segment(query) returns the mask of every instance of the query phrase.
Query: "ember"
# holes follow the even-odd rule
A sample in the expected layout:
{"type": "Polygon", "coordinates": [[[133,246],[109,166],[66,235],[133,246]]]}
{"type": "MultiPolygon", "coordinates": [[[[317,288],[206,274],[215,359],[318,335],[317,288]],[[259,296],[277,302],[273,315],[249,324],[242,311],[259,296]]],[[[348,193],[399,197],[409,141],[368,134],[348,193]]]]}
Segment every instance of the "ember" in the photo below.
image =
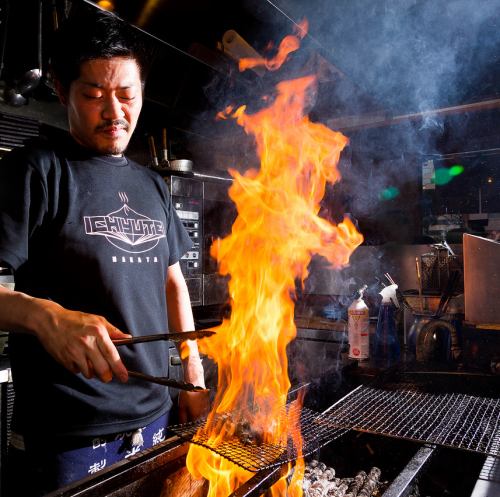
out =
{"type": "MultiPolygon", "coordinates": [[[[336,268],[347,264],[351,253],[363,240],[349,219],[335,225],[317,215],[327,182],[333,183],[341,179],[337,166],[341,151],[348,142],[347,138],[319,123],[313,123],[304,114],[308,95],[316,83],[314,75],[280,83],[272,106],[252,115],[246,114],[244,105],[231,114],[238,124],[255,137],[261,164],[260,171],[250,170],[243,175],[231,170],[234,181],[229,193],[237,207],[238,215],[229,236],[213,245],[211,252],[218,262],[220,274],[230,275],[231,316],[222,323],[215,336],[200,343],[201,349],[218,363],[219,378],[216,398],[206,426],[210,430],[211,446],[224,441],[238,430],[247,441],[258,441],[285,446],[292,428],[280,415],[290,386],[286,348],[296,334],[294,319],[294,293],[297,280],[303,282],[308,274],[307,268],[313,254],[321,254],[336,268]],[[222,423],[217,422],[222,414],[228,418],[222,423]],[[228,413],[238,412],[236,419],[228,413]]],[[[189,471],[197,478],[203,477],[210,481],[209,497],[226,497],[252,474],[201,447],[192,445],[187,460],[189,471]]],[[[295,481],[287,491],[298,496],[302,493],[296,482],[301,477],[296,470],[295,481]]],[[[285,495],[284,479],[273,488],[273,495],[285,495]]],[[[292,440],[299,453],[301,440],[292,440]]],[[[288,39],[286,47],[294,47],[292,40],[288,39]]]]}
{"type": "Polygon", "coordinates": [[[380,476],[381,472],[379,468],[373,467],[368,474],[364,471],[359,471],[354,478],[338,478],[334,468],[328,467],[323,463],[316,460],[312,460],[306,465],[304,474],[303,483],[304,497],[371,497],[378,494],[380,476]]]}

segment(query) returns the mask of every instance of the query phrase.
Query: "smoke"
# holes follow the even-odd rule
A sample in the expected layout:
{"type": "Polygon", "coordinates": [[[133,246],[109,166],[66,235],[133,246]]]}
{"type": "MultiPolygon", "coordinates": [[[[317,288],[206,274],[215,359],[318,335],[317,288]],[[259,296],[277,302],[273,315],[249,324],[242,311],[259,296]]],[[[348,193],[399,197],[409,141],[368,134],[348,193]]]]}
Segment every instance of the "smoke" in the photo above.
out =
{"type": "MultiPolygon", "coordinates": [[[[445,103],[450,105],[459,102],[470,83],[476,82],[492,61],[499,46],[500,35],[497,22],[499,11],[498,0],[488,0],[473,2],[466,0],[454,0],[443,2],[428,0],[386,0],[375,2],[368,2],[361,0],[344,0],[333,2],[326,0],[314,3],[316,8],[309,10],[311,34],[318,39],[325,50],[330,52],[332,61],[355,82],[371,95],[376,95],[377,101],[384,107],[399,112],[415,112],[433,109],[445,103]]],[[[297,1],[286,1],[287,5],[298,15],[302,15],[297,1]]]]}
{"type": "MultiPolygon", "coordinates": [[[[334,127],[337,119],[345,121],[347,117],[364,120],[371,114],[385,118],[423,112],[476,100],[490,91],[494,94],[495,75],[499,74],[500,32],[498,24],[499,0],[454,0],[443,2],[428,0],[384,0],[373,2],[362,0],[283,0],[263,3],[257,11],[248,10],[258,20],[252,33],[247,33],[247,41],[263,53],[266,40],[276,46],[284,35],[293,32],[293,21],[308,20],[310,28],[300,50],[291,56],[281,71],[259,77],[250,70],[241,77],[235,68],[225,69],[204,87],[208,107],[197,121],[195,132],[213,139],[199,148],[220,154],[221,148],[227,149],[226,156],[233,156],[231,149],[241,150],[238,168],[244,170],[246,161],[256,163],[252,154],[247,158],[249,145],[241,130],[227,133],[228,127],[214,122],[214,116],[228,104],[247,104],[251,110],[265,104],[264,95],[272,97],[274,84],[280,79],[303,76],[306,72],[318,72],[320,82],[316,105],[312,110],[312,117],[334,127]]],[[[372,132],[345,131],[358,155],[363,154],[370,160],[379,156],[390,157],[413,154],[423,155],[437,153],[437,144],[445,131],[444,118],[434,115],[427,115],[413,123],[372,132]]],[[[214,161],[213,165],[220,169],[235,166],[214,161]]]]}
{"type": "MultiPolygon", "coordinates": [[[[430,154],[440,154],[443,142],[451,136],[462,137],[469,116],[465,114],[449,118],[429,111],[495,97],[500,73],[500,4],[498,0],[452,0],[440,2],[433,0],[310,0],[274,0],[258,11],[264,29],[246,39],[262,52],[265,38],[277,46],[282,36],[293,32],[292,19],[297,22],[305,18],[309,23],[309,33],[298,52],[292,54],[281,70],[261,77],[250,71],[244,74],[219,75],[204,88],[209,107],[198,122],[200,134],[214,137],[208,147],[206,141],[201,150],[212,157],[212,166],[224,170],[231,167],[241,170],[256,166],[254,143],[234,122],[216,123],[213,116],[229,104],[247,104],[250,111],[268,105],[278,81],[314,72],[318,75],[317,97],[311,110],[311,118],[340,130],[350,138],[350,148],[343,153],[342,182],[331,189],[324,202],[324,217],[337,220],[346,212],[358,223],[368,245],[381,246],[390,242],[411,244],[421,231],[421,165],[430,154]],[[275,4],[286,16],[274,9],[273,15],[278,19],[273,30],[268,6],[275,4]],[[387,125],[391,118],[398,118],[396,125],[387,125]],[[427,113],[418,118],[410,118],[417,113],[427,113]]],[[[364,260],[354,257],[350,267],[337,273],[325,268],[325,264],[313,261],[305,292],[351,295],[356,286],[372,281],[385,270],[398,271],[377,250],[366,252],[364,260]]]]}

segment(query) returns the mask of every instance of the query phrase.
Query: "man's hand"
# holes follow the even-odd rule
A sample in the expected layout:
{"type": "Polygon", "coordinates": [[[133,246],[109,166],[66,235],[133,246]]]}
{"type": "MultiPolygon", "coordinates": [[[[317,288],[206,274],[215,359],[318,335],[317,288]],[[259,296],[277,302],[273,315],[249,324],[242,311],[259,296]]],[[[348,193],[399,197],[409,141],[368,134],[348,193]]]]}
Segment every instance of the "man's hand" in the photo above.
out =
{"type": "MultiPolygon", "coordinates": [[[[205,388],[204,370],[198,350],[196,341],[188,340],[180,344],[179,349],[183,365],[184,375],[184,381],[200,387],[205,388]]],[[[188,421],[193,421],[209,413],[209,391],[199,392],[180,391],[179,396],[179,420],[182,424],[188,421]]]]}
{"type": "MultiPolygon", "coordinates": [[[[168,267],[168,273],[166,293],[168,311],[169,329],[173,331],[194,330],[194,323],[187,286],[178,262],[168,267]]],[[[200,387],[205,388],[204,373],[196,342],[192,340],[186,340],[178,346],[184,372],[184,381],[200,387]]],[[[208,413],[209,407],[209,392],[193,392],[181,391],[179,395],[179,421],[184,422],[196,419],[208,413]]]]}
{"type": "Polygon", "coordinates": [[[207,415],[209,411],[210,404],[209,399],[209,390],[198,392],[180,391],[178,399],[179,401],[179,423],[185,423],[189,421],[193,421],[207,415]]]}
{"type": "Polygon", "coordinates": [[[82,373],[86,378],[98,377],[105,382],[110,382],[114,374],[123,382],[127,381],[128,374],[111,339],[127,338],[131,336],[125,334],[112,325],[103,317],[86,313],[68,310],[53,301],[33,297],[21,292],[8,289],[0,286],[0,329],[8,330],[14,332],[25,332],[36,335],[44,347],[58,362],[74,373],[82,373]]]}
{"type": "Polygon", "coordinates": [[[68,310],[53,302],[36,299],[43,310],[46,318],[34,332],[44,347],[57,361],[75,374],[81,373],[87,378],[97,377],[104,382],[109,382],[115,374],[122,383],[128,381],[128,373],[111,339],[127,338],[131,336],[123,333],[107,321],[104,317],[86,313],[68,310]]]}

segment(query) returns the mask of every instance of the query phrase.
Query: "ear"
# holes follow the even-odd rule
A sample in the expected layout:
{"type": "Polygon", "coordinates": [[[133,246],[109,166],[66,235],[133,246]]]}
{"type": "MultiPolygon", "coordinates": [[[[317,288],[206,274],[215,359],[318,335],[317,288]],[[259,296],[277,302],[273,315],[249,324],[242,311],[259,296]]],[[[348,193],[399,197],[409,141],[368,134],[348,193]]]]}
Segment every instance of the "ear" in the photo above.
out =
{"type": "Polygon", "coordinates": [[[55,90],[61,104],[65,106],[67,105],[67,92],[66,90],[61,84],[58,80],[54,80],[54,82],[55,90]]]}

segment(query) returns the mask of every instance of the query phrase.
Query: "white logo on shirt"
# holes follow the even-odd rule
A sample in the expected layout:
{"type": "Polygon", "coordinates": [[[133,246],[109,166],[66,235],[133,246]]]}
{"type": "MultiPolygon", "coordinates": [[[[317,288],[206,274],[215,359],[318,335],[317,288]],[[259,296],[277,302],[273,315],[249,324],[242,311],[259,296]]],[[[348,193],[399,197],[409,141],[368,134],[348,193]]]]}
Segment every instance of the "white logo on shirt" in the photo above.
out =
{"type": "Polygon", "coordinates": [[[84,216],[85,234],[104,236],[111,244],[119,249],[128,253],[141,253],[149,251],[158,245],[160,239],[165,237],[165,227],[162,221],[152,219],[131,209],[128,205],[128,199],[125,193],[119,192],[120,199],[125,204],[118,210],[105,215],[97,216],[84,216]]]}

